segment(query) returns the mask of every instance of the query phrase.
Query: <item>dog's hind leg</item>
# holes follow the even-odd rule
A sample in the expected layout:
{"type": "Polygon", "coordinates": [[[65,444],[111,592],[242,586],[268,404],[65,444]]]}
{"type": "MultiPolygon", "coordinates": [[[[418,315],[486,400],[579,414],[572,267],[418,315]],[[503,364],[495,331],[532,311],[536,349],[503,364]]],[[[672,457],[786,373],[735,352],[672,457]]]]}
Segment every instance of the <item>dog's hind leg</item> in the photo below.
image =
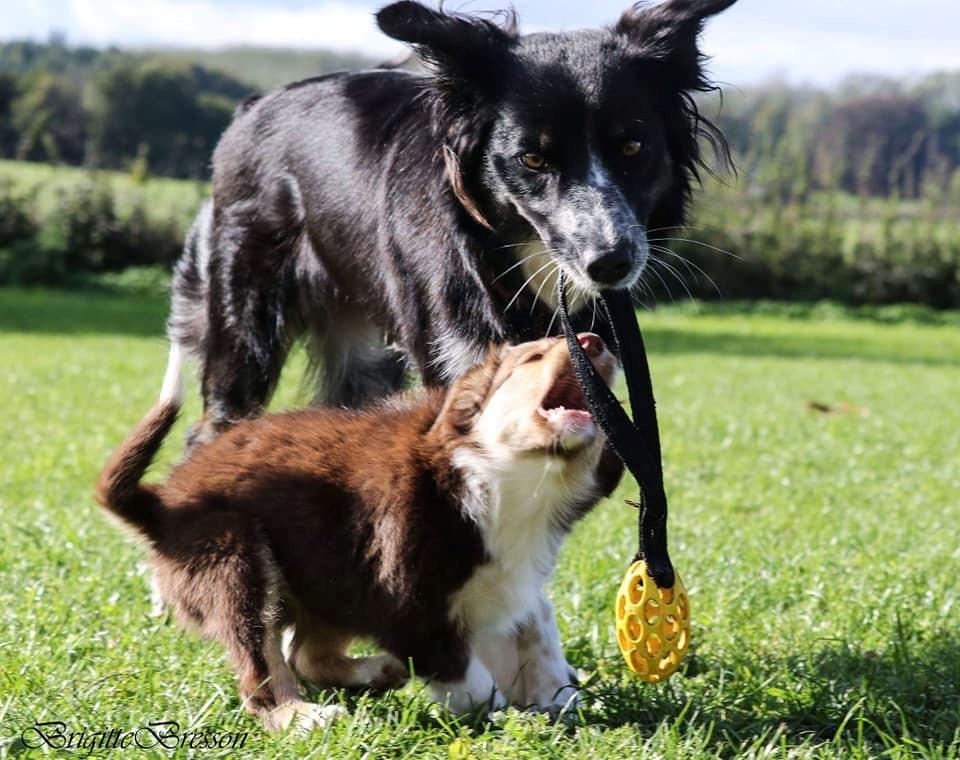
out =
{"type": "Polygon", "coordinates": [[[263,653],[268,673],[268,682],[273,698],[273,704],[254,706],[268,730],[284,730],[295,722],[302,729],[323,728],[336,719],[346,714],[346,709],[339,705],[320,705],[303,700],[297,687],[296,678],[284,658],[282,652],[280,631],[276,626],[265,633],[263,653]]]}
{"type": "Polygon", "coordinates": [[[225,645],[238,677],[239,689],[245,708],[260,718],[269,731],[285,730],[295,722],[301,728],[323,728],[346,711],[338,705],[322,706],[305,701],[301,695],[296,677],[285,660],[282,650],[282,631],[283,623],[280,602],[280,574],[268,550],[250,553],[240,544],[229,559],[210,571],[220,576],[215,579],[217,590],[212,612],[207,614],[202,622],[205,631],[221,640],[225,645]]]}
{"type": "Polygon", "coordinates": [[[385,343],[383,333],[363,313],[337,314],[326,329],[314,332],[308,345],[311,362],[318,377],[318,385],[314,399],[314,405],[326,404],[354,408],[389,395],[403,387],[408,366],[405,357],[400,351],[385,343]]]}
{"type": "Polygon", "coordinates": [[[245,708],[260,718],[268,731],[284,731],[294,723],[303,729],[322,728],[345,713],[345,709],[338,705],[320,705],[305,701],[299,691],[296,678],[284,659],[281,647],[281,632],[275,624],[258,631],[241,624],[226,634],[228,649],[239,679],[239,689],[245,708]]]}
{"type": "Polygon", "coordinates": [[[409,675],[406,668],[395,656],[384,654],[365,657],[350,657],[345,653],[352,637],[348,634],[302,615],[297,622],[287,661],[300,677],[320,685],[353,688],[366,688],[378,691],[398,687],[407,681],[409,675]]]}
{"type": "Polygon", "coordinates": [[[261,414],[270,400],[289,350],[302,328],[297,281],[299,263],[309,246],[304,231],[299,192],[292,178],[283,177],[262,197],[233,203],[212,214],[210,231],[192,233],[184,257],[178,265],[174,289],[174,313],[171,318],[170,334],[191,337],[190,347],[200,360],[204,418],[193,430],[188,445],[207,441],[236,421],[261,414]],[[193,330],[182,328],[199,298],[203,300],[204,311],[193,315],[193,330]]]}

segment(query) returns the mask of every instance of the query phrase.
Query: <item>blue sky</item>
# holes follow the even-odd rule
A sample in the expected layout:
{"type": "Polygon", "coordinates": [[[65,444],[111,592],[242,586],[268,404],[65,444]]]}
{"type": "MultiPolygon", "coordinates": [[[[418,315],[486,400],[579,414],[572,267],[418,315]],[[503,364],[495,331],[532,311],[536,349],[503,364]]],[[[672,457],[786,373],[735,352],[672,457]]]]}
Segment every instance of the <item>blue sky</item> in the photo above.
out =
{"type": "MultiPolygon", "coordinates": [[[[940,69],[960,69],[960,0],[739,0],[738,4],[713,21],[704,36],[704,48],[713,56],[712,71],[719,81],[745,85],[779,76],[794,82],[830,84],[853,72],[898,75],[919,74],[940,69]]],[[[285,46],[355,49],[387,57],[400,49],[379,34],[372,24],[371,11],[383,3],[360,0],[145,0],[32,0],[0,3],[0,38],[46,38],[54,29],[75,43],[214,47],[240,43],[285,46]]],[[[626,0],[513,0],[527,30],[570,29],[613,22],[627,4],[626,0]]],[[[502,0],[447,0],[446,7],[468,11],[502,7],[502,0]]]]}

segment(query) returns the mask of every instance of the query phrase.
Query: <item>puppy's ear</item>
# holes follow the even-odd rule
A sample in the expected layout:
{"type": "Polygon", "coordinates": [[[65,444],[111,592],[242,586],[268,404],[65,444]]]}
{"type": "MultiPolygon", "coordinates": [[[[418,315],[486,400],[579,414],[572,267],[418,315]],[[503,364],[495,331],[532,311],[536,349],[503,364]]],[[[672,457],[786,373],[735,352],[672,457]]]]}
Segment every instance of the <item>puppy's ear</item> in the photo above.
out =
{"type": "Polygon", "coordinates": [[[438,76],[475,85],[492,84],[498,80],[497,73],[506,60],[509,49],[517,38],[516,24],[513,15],[508,16],[505,26],[500,26],[488,20],[436,11],[411,0],[403,0],[382,8],[376,15],[377,24],[386,35],[414,46],[423,59],[437,70],[438,76]]]}
{"type": "Polygon", "coordinates": [[[434,427],[452,436],[461,436],[469,433],[476,418],[481,412],[492,390],[494,381],[503,359],[504,347],[491,343],[483,360],[463,374],[447,391],[443,406],[434,427]]]}
{"type": "Polygon", "coordinates": [[[703,57],[698,47],[698,38],[706,19],[730,7],[737,0],[669,0],[660,4],[652,6],[642,1],[625,12],[616,26],[614,31],[629,38],[641,58],[668,64],[678,87],[684,90],[703,89],[706,85],[702,68],[703,57]]]}

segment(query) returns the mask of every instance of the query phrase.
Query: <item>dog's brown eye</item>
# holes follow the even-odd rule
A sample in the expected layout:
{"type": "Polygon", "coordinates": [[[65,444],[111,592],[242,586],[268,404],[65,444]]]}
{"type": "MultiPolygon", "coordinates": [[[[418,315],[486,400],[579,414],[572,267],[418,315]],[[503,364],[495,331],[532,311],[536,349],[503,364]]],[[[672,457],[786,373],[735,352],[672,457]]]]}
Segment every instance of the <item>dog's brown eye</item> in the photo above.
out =
{"type": "Polygon", "coordinates": [[[639,155],[642,151],[644,146],[642,142],[634,140],[629,140],[623,144],[622,150],[623,156],[632,157],[639,155]]]}
{"type": "Polygon", "coordinates": [[[542,360],[545,356],[541,353],[534,353],[525,358],[524,363],[528,363],[542,360]]]}
{"type": "Polygon", "coordinates": [[[543,155],[538,153],[530,152],[521,155],[520,159],[524,166],[532,170],[539,171],[543,170],[546,166],[547,162],[543,155]]]}

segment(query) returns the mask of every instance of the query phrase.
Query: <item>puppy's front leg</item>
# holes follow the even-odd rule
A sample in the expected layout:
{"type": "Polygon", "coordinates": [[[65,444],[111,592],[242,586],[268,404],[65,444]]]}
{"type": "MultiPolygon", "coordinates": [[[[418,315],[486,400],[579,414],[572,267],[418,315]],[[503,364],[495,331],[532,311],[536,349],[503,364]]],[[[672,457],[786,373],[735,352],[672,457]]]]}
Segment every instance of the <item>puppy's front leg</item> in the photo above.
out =
{"type": "Polygon", "coordinates": [[[502,709],[507,703],[502,693],[498,690],[493,677],[490,672],[475,654],[471,654],[462,679],[447,681],[433,681],[430,686],[432,696],[434,700],[445,705],[453,712],[462,714],[487,706],[492,710],[502,709]]]}
{"type": "Polygon", "coordinates": [[[500,689],[504,691],[511,703],[520,707],[543,710],[556,717],[562,712],[576,709],[580,703],[576,673],[566,660],[561,646],[552,605],[541,591],[537,607],[513,634],[497,634],[478,637],[476,649],[493,674],[500,689]]]}

